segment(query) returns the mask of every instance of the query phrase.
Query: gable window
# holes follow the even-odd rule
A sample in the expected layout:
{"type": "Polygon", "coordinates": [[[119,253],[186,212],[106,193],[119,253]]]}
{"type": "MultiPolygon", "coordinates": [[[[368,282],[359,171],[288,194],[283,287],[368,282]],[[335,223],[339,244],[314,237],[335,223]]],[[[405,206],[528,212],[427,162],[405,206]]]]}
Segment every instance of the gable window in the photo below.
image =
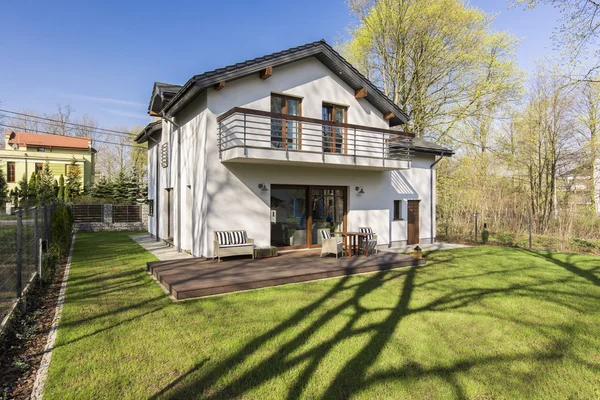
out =
{"type": "MultiPolygon", "coordinates": [[[[291,120],[283,118],[271,118],[271,148],[297,150],[301,150],[301,124],[296,120],[291,120]]],[[[293,116],[301,116],[301,99],[293,97],[276,94],[271,94],[271,112],[277,114],[281,114],[293,116]]]]}
{"type": "Polygon", "coordinates": [[[402,200],[394,200],[393,217],[394,220],[403,220],[402,211],[402,200]]]}
{"type": "Polygon", "coordinates": [[[43,163],[35,163],[35,172],[37,173],[41,173],[43,170],[43,163]]]}
{"type": "MultiPolygon", "coordinates": [[[[345,127],[335,126],[335,124],[323,124],[323,151],[329,153],[346,153],[347,147],[347,130],[345,127]]],[[[322,108],[322,120],[337,123],[347,123],[347,107],[331,104],[323,103],[322,108]]]]}
{"type": "Polygon", "coordinates": [[[13,183],[15,182],[15,162],[7,162],[7,181],[13,183]]]}

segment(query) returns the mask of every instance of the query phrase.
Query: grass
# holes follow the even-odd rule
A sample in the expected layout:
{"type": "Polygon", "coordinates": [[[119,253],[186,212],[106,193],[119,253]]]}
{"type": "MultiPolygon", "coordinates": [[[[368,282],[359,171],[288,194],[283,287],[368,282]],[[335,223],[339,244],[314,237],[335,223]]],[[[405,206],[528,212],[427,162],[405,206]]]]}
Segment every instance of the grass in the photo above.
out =
{"type": "Polygon", "coordinates": [[[45,392],[46,399],[89,398],[327,398],[531,398],[600,398],[600,258],[590,255],[562,254],[485,246],[432,253],[423,267],[299,284],[176,303],[171,302],[144,271],[145,262],[155,259],[122,233],[79,233],[77,237],[66,301],[45,392]]]}

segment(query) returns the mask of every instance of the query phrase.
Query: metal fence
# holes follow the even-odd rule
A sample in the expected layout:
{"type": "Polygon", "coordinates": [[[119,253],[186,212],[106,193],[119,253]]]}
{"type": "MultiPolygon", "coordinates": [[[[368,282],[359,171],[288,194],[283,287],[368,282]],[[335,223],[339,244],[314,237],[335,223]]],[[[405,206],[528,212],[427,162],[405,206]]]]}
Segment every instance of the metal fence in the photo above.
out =
{"type": "Polygon", "coordinates": [[[35,207],[16,210],[15,214],[0,214],[0,322],[7,315],[16,300],[22,296],[36,277],[41,275],[41,245],[44,240],[48,249],[51,241],[51,221],[54,207],[35,207]]]}
{"type": "Polygon", "coordinates": [[[75,223],[88,222],[104,222],[103,214],[103,205],[99,204],[77,204],[72,206],[73,214],[75,223]]]}
{"type": "Polygon", "coordinates": [[[121,223],[142,222],[142,207],[139,205],[113,205],[113,223],[121,223]]]}

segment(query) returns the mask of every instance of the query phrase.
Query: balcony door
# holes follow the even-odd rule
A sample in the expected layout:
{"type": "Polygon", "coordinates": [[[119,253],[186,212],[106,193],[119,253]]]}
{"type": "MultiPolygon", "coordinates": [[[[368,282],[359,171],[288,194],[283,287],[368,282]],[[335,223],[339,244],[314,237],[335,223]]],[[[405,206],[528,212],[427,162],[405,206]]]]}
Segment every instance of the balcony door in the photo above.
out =
{"type": "MultiPolygon", "coordinates": [[[[271,147],[280,149],[301,150],[301,125],[298,121],[281,118],[271,118],[271,147]]],[[[301,116],[301,99],[293,97],[276,94],[271,94],[271,112],[273,113],[294,116],[301,116]]]]}
{"type": "MultiPolygon", "coordinates": [[[[323,151],[327,153],[336,153],[345,154],[347,149],[347,133],[346,128],[325,124],[323,126],[323,151]]],[[[341,123],[347,123],[347,107],[329,104],[324,103],[322,107],[322,120],[325,121],[341,123]]]]}
{"type": "Polygon", "coordinates": [[[271,185],[271,245],[285,249],[295,249],[311,247],[320,247],[322,242],[320,230],[327,229],[337,231],[345,230],[346,225],[347,203],[347,187],[327,187],[303,185],[271,185]]]}

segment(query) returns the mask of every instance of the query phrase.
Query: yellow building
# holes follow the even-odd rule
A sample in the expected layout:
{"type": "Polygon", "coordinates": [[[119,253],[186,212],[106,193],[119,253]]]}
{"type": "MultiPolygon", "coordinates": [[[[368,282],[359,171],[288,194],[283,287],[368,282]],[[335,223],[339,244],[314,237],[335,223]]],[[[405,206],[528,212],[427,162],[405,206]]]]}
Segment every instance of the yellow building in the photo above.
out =
{"type": "Polygon", "coordinates": [[[91,146],[92,142],[90,138],[82,137],[73,137],[45,134],[39,134],[11,131],[6,133],[4,150],[0,150],[0,164],[8,181],[8,189],[12,190],[25,175],[29,179],[33,171],[39,171],[44,168],[44,164],[47,160],[55,179],[59,179],[60,175],[65,176],[74,156],[77,165],[82,169],[82,186],[92,184],[95,172],[96,150],[91,146]]]}

